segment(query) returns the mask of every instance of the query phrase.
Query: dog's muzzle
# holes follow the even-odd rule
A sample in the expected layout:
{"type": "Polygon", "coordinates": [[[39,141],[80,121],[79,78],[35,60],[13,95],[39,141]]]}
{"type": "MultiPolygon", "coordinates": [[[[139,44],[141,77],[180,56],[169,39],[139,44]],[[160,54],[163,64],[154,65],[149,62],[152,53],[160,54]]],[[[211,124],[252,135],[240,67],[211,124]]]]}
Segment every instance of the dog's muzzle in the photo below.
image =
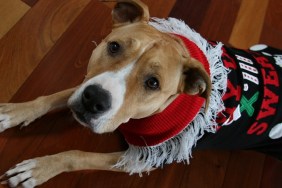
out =
{"type": "Polygon", "coordinates": [[[112,98],[110,93],[99,85],[97,84],[93,84],[95,85],[90,85],[85,88],[82,92],[80,96],[78,96],[76,100],[69,105],[69,106],[73,112],[78,121],[82,122],[84,124],[90,125],[92,119],[98,119],[98,118],[109,110],[110,110],[112,102],[112,98]]]}
{"type": "Polygon", "coordinates": [[[97,85],[89,85],[91,86],[87,86],[83,92],[81,99],[81,102],[84,107],[86,110],[94,115],[98,115],[103,113],[110,109],[111,105],[111,96],[108,91],[104,90],[101,86],[97,85]]]}

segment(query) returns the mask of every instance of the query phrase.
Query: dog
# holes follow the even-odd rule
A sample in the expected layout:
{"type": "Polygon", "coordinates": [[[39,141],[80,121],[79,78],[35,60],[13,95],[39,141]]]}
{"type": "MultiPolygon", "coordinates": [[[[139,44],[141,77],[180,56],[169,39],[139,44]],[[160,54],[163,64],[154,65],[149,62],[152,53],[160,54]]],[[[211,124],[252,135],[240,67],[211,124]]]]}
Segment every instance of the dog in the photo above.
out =
{"type": "Polygon", "coordinates": [[[112,12],[113,27],[112,31],[95,49],[90,58],[85,79],[80,86],[53,94],[49,96],[43,96],[29,102],[0,104],[0,132],[21,124],[27,126],[36,119],[53,110],[64,107],[69,107],[73,113],[74,118],[84,126],[88,127],[94,132],[100,134],[113,131],[119,129],[130,146],[127,151],[113,153],[94,153],[79,151],[69,151],[24,161],[6,172],[1,178],[4,184],[8,183],[12,187],[22,186],[30,188],[40,185],[60,173],[87,169],[115,171],[134,173],[148,172],[165,164],[189,160],[193,149],[210,148],[245,149],[251,149],[269,154],[282,160],[282,117],[279,117],[281,101],[278,96],[281,91],[282,75],[282,51],[263,45],[257,45],[246,51],[227,47],[220,43],[211,42],[207,41],[181,21],[171,18],[166,20],[154,18],[150,21],[148,7],[139,0],[118,0],[112,12]]]}

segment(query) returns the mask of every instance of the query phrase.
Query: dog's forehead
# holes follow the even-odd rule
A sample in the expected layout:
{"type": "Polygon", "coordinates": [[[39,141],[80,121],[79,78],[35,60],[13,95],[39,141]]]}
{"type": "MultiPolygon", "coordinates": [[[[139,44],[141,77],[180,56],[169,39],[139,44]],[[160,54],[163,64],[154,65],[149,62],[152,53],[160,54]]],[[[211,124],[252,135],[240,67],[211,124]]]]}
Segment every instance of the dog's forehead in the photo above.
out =
{"type": "Polygon", "coordinates": [[[123,39],[131,38],[137,40],[146,42],[146,40],[150,40],[153,41],[161,39],[162,33],[157,30],[151,26],[147,24],[143,23],[133,23],[135,24],[131,24],[120,27],[114,28],[107,38],[108,40],[123,39]]]}
{"type": "Polygon", "coordinates": [[[166,46],[161,47],[161,48],[159,47],[163,45],[161,44],[154,44],[152,48],[151,48],[147,51],[143,53],[142,57],[140,59],[140,66],[144,66],[149,69],[156,70],[163,70],[169,72],[169,69],[175,66],[178,66],[179,64],[178,58],[179,56],[178,54],[173,52],[169,47],[167,48],[164,47],[166,46]]]}
{"type": "Polygon", "coordinates": [[[166,34],[162,33],[151,26],[147,24],[129,24],[131,25],[114,28],[112,32],[104,39],[98,50],[94,50],[93,56],[91,57],[89,66],[88,67],[88,73],[87,77],[91,78],[96,75],[106,71],[118,71],[129,64],[134,63],[133,67],[132,72],[138,72],[137,74],[141,72],[143,75],[151,73],[170,74],[174,72],[175,66],[179,66],[180,53],[175,46],[178,45],[172,37],[166,34]],[[122,50],[120,54],[115,56],[109,56],[106,51],[107,47],[110,43],[114,41],[120,43],[122,50]]]}

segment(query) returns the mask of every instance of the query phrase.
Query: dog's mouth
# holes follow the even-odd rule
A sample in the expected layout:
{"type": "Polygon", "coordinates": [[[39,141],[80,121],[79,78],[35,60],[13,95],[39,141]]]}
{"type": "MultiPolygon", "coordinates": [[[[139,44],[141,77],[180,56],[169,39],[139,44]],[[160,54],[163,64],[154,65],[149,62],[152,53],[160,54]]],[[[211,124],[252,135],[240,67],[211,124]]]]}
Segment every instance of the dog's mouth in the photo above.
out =
{"type": "Polygon", "coordinates": [[[87,121],[86,117],[83,115],[85,114],[77,111],[72,110],[73,116],[80,124],[86,127],[92,128],[91,127],[89,121],[87,121]]]}
{"type": "Polygon", "coordinates": [[[83,113],[73,111],[73,114],[75,118],[76,119],[80,122],[82,122],[84,124],[88,124],[85,117],[84,117],[83,113]]]}
{"type": "Polygon", "coordinates": [[[73,115],[74,118],[83,126],[88,128],[92,130],[92,132],[97,133],[102,133],[100,129],[99,122],[100,121],[86,112],[82,112],[76,111],[72,109],[73,115]]]}
{"type": "Polygon", "coordinates": [[[72,102],[74,103],[69,102],[68,105],[69,109],[71,110],[72,114],[76,121],[77,121],[82,125],[88,128],[91,128],[91,118],[93,118],[82,106],[81,104],[77,102],[72,102]]]}

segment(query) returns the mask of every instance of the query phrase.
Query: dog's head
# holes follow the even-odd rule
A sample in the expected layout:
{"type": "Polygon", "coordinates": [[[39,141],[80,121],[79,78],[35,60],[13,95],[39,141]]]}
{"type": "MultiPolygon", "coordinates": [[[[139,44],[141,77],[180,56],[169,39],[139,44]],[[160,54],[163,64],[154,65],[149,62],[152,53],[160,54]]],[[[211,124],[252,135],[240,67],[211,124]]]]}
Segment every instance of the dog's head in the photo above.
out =
{"type": "Polygon", "coordinates": [[[87,126],[97,133],[112,132],[121,124],[127,122],[130,118],[135,119],[147,117],[153,114],[161,112],[178,94],[184,92],[190,95],[199,95],[209,99],[211,85],[209,77],[202,65],[190,56],[181,40],[170,34],[161,33],[157,30],[148,24],[149,20],[149,12],[147,6],[138,0],[118,0],[112,12],[113,26],[112,31],[96,48],[93,52],[88,65],[87,74],[84,82],[74,93],[69,100],[69,105],[78,121],[87,126]]]}

